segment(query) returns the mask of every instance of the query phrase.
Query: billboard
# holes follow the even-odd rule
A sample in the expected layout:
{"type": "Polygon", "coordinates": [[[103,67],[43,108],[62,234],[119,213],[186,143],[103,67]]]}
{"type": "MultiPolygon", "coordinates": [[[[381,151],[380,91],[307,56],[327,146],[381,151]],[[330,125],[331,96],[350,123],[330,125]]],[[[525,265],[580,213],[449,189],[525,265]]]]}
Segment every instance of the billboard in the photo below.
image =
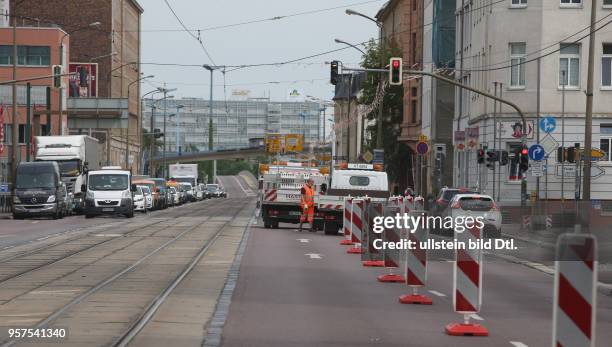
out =
{"type": "Polygon", "coordinates": [[[303,147],[304,139],[303,135],[292,134],[289,134],[285,135],[285,151],[288,152],[301,152],[303,151],[303,147]]]}
{"type": "Polygon", "coordinates": [[[98,97],[98,63],[69,63],[69,73],[77,73],[74,75],[70,75],[69,86],[69,97],[77,98],[81,97],[85,98],[90,97],[98,97]]]}

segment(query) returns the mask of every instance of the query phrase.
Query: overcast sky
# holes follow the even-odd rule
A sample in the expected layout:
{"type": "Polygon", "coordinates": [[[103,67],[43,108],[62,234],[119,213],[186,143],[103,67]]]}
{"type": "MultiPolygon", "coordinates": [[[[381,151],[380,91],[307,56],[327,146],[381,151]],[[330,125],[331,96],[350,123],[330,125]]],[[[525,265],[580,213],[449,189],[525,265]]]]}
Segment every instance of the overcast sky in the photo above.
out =
{"type": "MultiPolygon", "coordinates": [[[[351,0],[310,0],[306,1],[268,0],[167,0],[188,29],[199,30],[202,40],[216,65],[231,65],[254,64],[285,61],[343,47],[333,41],[335,37],[354,43],[362,42],[378,36],[376,24],[360,17],[346,15],[344,11],[348,7],[373,17],[385,1],[351,0]],[[282,19],[213,30],[204,29],[215,27],[340,6],[343,8],[310,14],[306,14],[282,19]]],[[[249,90],[252,97],[263,97],[270,93],[272,100],[285,101],[288,88],[298,88],[306,94],[327,100],[333,96],[333,89],[329,82],[329,65],[324,64],[336,58],[347,64],[357,64],[360,60],[360,53],[353,48],[285,66],[247,68],[226,73],[226,98],[231,99],[233,90],[249,90]]],[[[144,9],[142,20],[142,63],[148,63],[212,64],[197,40],[184,31],[163,0],[139,0],[144,9]]],[[[152,74],[156,76],[143,86],[143,93],[166,82],[168,88],[179,88],[174,94],[178,97],[209,97],[209,71],[198,67],[183,67],[155,66],[146,64],[141,67],[146,75],[152,74]]],[[[223,99],[224,91],[222,73],[214,73],[214,99],[223,99]]]]}

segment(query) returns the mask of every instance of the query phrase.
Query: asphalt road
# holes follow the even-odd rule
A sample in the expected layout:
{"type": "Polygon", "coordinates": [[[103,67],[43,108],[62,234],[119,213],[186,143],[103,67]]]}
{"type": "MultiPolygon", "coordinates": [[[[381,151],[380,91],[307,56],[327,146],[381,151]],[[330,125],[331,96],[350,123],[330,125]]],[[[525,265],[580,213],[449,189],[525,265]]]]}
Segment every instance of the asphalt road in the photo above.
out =
{"type": "MultiPolygon", "coordinates": [[[[376,281],[376,277],[386,270],[361,267],[359,256],[345,254],[346,246],[339,246],[340,237],[295,232],[294,226],[286,225],[278,230],[253,227],[243,260],[222,340],[224,346],[346,346],[376,345],[393,346],[551,346],[552,322],[553,278],[545,273],[520,265],[489,257],[484,266],[482,311],[472,321],[486,326],[490,333],[490,337],[452,337],[445,334],[444,329],[447,324],[461,321],[462,317],[452,311],[452,261],[434,261],[429,263],[426,292],[434,301],[433,306],[400,305],[397,297],[410,291],[404,284],[384,284],[376,281]]],[[[612,339],[612,298],[598,295],[597,346],[607,347],[612,339]]]]}

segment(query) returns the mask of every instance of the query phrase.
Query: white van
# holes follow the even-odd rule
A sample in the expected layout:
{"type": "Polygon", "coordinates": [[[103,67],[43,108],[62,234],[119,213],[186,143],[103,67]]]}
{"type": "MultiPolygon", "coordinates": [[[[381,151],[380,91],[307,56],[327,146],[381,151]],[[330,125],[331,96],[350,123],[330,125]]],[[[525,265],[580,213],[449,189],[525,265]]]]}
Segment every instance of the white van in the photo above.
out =
{"type": "Polygon", "coordinates": [[[131,172],[112,167],[94,171],[89,171],[87,177],[87,184],[81,185],[81,191],[85,193],[85,206],[84,213],[87,218],[105,214],[110,215],[122,214],[131,219],[134,215],[134,207],[133,194],[136,190],[136,186],[131,184],[131,172]]]}

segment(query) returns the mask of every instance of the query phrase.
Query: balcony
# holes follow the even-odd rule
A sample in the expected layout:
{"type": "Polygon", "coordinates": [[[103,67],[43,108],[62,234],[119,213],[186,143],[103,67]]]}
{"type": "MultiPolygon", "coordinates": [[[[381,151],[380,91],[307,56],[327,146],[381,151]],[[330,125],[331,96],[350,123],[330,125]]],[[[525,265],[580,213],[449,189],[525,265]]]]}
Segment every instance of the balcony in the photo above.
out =
{"type": "Polygon", "coordinates": [[[96,128],[100,129],[109,128],[126,128],[128,116],[128,98],[67,98],[68,128],[96,128]]]}

